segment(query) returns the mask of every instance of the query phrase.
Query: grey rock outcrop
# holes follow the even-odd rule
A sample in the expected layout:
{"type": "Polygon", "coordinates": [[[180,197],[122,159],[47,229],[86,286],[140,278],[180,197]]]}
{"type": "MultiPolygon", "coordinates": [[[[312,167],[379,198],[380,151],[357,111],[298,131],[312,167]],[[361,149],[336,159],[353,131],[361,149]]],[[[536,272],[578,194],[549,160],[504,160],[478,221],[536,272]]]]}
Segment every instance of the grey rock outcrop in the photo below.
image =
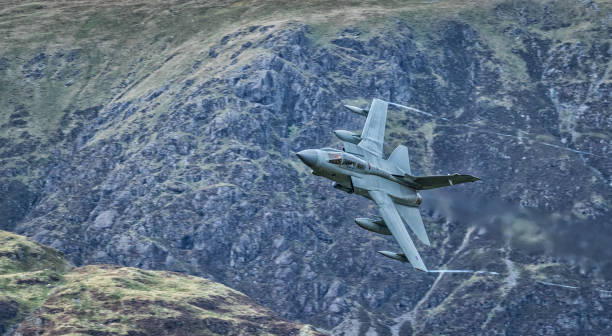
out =
{"type": "MultiPolygon", "coordinates": [[[[74,264],[108,263],[181,272],[207,277],[239,290],[290,319],[298,319],[345,334],[428,334],[435,333],[472,334],[551,333],[610,332],[605,311],[611,308],[608,297],[596,291],[564,292],[536,282],[554,274],[560,282],[601,284],[612,275],[611,260],[578,247],[567,252],[567,240],[575,238],[607,256],[606,243],[596,236],[610,233],[610,161],[612,118],[610,111],[610,57],[609,26],[594,24],[586,42],[555,38],[568,19],[549,5],[518,5],[510,1],[491,10],[501,23],[483,28],[460,19],[439,21],[435,31],[424,33],[396,18],[382,27],[352,27],[335,31],[329,41],[319,39],[308,24],[296,23],[247,27],[220,38],[183,71],[141,93],[129,73],[113,100],[98,106],[78,106],[64,114],[62,134],[36,148],[53,153],[51,159],[32,162],[39,175],[23,192],[22,209],[9,216],[8,227],[64,252],[74,264]],[[331,133],[335,129],[360,129],[364,120],[340,108],[344,101],[375,97],[410,105],[446,118],[448,122],[392,110],[388,133],[389,149],[402,142],[410,148],[412,165],[418,174],[468,172],[482,178],[483,182],[438,195],[431,193],[423,215],[434,247],[421,249],[428,265],[452,268],[481,268],[502,273],[501,277],[422,274],[375,255],[374,250],[395,245],[391,239],[375,236],[353,225],[353,217],[375,212],[368,201],[332,190],[326,181],[313,177],[292,155],[300,149],[338,144],[331,133]],[[457,210],[452,204],[465,202],[472,210],[457,210]],[[555,13],[542,19],[541,11],[555,13]]],[[[51,50],[34,56],[22,65],[24,81],[44,79],[52,71],[51,50]]],[[[11,157],[30,152],[22,142],[0,139],[1,149],[11,157]]],[[[1,181],[12,181],[29,163],[25,160],[15,168],[1,169],[1,181]]],[[[600,17],[597,11],[577,4],[584,16],[576,24],[600,17]]],[[[75,67],[85,56],[71,57],[70,66],[75,67]]]]}

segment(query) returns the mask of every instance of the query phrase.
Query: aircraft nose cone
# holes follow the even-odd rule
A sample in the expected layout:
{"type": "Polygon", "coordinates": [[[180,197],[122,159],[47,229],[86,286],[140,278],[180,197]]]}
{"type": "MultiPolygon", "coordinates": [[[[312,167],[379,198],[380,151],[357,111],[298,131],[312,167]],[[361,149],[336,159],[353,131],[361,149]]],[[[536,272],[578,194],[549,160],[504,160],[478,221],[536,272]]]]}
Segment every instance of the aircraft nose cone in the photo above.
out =
{"type": "Polygon", "coordinates": [[[307,165],[312,167],[312,166],[316,165],[318,158],[317,151],[313,149],[307,149],[296,153],[299,159],[307,165]]]}

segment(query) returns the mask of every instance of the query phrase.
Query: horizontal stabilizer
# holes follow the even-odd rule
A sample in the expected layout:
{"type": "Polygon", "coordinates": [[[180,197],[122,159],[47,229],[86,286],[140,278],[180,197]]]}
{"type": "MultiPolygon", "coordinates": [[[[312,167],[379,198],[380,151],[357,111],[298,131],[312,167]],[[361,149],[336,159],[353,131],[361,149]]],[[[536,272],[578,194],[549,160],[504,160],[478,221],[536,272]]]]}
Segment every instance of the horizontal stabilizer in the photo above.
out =
{"type": "Polygon", "coordinates": [[[479,178],[470,175],[462,174],[447,175],[435,176],[412,176],[408,174],[404,175],[393,175],[412,188],[419,190],[424,190],[437,188],[451,186],[458,184],[470,182],[474,182],[480,180],[479,178]]]}
{"type": "Polygon", "coordinates": [[[423,243],[428,246],[430,246],[430,242],[421,217],[419,208],[404,205],[396,204],[396,207],[399,213],[402,218],[408,225],[413,232],[419,239],[423,243]]]}

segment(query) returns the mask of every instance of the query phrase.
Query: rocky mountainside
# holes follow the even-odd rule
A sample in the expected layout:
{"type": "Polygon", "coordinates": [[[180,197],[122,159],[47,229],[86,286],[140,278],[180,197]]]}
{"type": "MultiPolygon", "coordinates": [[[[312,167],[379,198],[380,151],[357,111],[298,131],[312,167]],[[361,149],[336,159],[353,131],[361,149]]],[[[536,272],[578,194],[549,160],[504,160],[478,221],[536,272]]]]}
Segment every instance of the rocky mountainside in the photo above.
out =
{"type": "Polygon", "coordinates": [[[207,278],[237,289],[287,318],[311,323],[339,335],[470,334],[609,334],[612,269],[610,249],[611,152],[610,3],[603,1],[483,1],[478,3],[393,1],[343,2],[310,1],[293,4],[277,1],[214,3],[137,1],[105,2],[90,0],[79,2],[11,2],[0,13],[0,146],[0,225],[62,251],[77,266],[100,263],[174,271],[207,278]],[[342,103],[365,106],[374,97],[418,108],[445,119],[414,115],[400,109],[390,111],[387,137],[389,150],[398,144],[408,145],[414,170],[420,174],[471,173],[483,182],[424,194],[423,215],[433,247],[418,246],[429,268],[485,270],[501,273],[423,274],[374,253],[379,249],[398,249],[392,239],[367,232],[354,225],[352,218],[376,213],[369,201],[331,189],[328,181],[312,176],[293,154],[300,149],[338,145],[333,129],[360,130],[364,119],[341,108],[342,103]]]}
{"type": "Polygon", "coordinates": [[[0,330],[1,334],[28,335],[254,335],[322,335],[309,326],[285,321],[269,310],[258,305],[245,295],[220,284],[200,278],[177,273],[158,271],[147,271],[135,268],[106,265],[92,265],[75,269],[56,251],[17,235],[0,230],[0,290],[0,330]]]}

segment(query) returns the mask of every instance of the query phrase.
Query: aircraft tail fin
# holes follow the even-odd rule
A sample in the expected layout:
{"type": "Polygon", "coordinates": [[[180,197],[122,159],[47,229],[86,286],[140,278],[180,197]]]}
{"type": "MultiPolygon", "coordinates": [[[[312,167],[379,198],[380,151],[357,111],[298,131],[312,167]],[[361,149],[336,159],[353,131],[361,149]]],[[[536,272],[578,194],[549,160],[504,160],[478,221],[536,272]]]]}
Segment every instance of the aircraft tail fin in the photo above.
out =
{"type": "Polygon", "coordinates": [[[409,156],[407,147],[403,145],[398,145],[400,146],[396,147],[387,160],[393,163],[405,173],[410,174],[411,173],[410,166],[409,156]]]}

